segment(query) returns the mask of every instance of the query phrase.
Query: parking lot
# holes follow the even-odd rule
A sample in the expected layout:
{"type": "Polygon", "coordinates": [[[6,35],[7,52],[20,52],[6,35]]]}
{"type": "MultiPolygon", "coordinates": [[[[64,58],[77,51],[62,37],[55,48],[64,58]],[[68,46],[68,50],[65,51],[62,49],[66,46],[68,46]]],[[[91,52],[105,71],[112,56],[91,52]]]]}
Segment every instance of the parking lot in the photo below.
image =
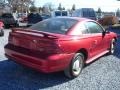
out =
{"type": "MultiPolygon", "coordinates": [[[[120,38],[118,38],[118,41],[116,46],[116,50],[114,55],[106,55],[98,59],[98,60],[84,68],[84,69],[79,77],[72,80],[68,79],[64,76],[63,72],[54,73],[48,74],[44,74],[30,69],[22,66],[13,62],[13,61],[8,60],[4,55],[4,46],[7,42],[8,34],[10,30],[5,30],[5,35],[4,37],[0,37],[0,90],[38,90],[42,89],[49,90],[87,90],[119,90],[120,88],[120,38]]],[[[119,34],[120,34],[120,30],[111,30],[118,33],[119,34]]]]}

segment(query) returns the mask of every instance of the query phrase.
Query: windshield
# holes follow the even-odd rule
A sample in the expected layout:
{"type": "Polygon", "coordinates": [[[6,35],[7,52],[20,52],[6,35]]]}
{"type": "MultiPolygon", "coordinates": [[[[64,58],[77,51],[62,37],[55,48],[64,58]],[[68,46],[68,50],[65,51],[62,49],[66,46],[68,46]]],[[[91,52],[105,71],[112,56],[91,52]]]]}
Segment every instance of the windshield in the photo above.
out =
{"type": "Polygon", "coordinates": [[[62,11],[62,16],[68,16],[68,15],[67,11],[62,11]]]}
{"type": "Polygon", "coordinates": [[[74,25],[77,23],[77,20],[72,19],[60,18],[54,18],[52,19],[48,19],[40,22],[30,27],[30,29],[42,31],[53,33],[64,34],[74,25]]]}

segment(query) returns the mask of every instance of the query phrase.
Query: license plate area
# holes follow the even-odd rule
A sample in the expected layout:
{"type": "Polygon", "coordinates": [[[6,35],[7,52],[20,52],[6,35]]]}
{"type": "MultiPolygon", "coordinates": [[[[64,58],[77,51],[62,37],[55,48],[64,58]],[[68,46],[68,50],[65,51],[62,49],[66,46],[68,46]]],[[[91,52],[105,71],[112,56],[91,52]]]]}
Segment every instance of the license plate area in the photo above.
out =
{"type": "Polygon", "coordinates": [[[13,43],[16,47],[17,46],[29,49],[35,49],[36,45],[32,42],[33,41],[28,39],[27,41],[27,39],[19,38],[13,38],[13,43]]]}

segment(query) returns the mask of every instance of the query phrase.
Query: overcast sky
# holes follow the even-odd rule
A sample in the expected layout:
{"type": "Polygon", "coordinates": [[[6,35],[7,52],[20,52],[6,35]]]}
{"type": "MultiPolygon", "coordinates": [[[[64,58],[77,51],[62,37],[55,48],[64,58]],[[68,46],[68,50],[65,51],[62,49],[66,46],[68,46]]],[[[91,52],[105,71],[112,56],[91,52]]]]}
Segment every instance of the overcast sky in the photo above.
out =
{"type": "Polygon", "coordinates": [[[58,7],[59,3],[61,3],[63,7],[67,8],[65,9],[71,8],[73,4],[75,4],[77,9],[79,8],[86,7],[90,7],[95,9],[96,10],[97,10],[99,6],[103,11],[114,11],[118,9],[116,8],[120,8],[120,1],[114,0],[35,0],[35,5],[38,7],[42,6],[46,3],[52,3],[52,4],[56,6],[54,7],[58,7]]]}

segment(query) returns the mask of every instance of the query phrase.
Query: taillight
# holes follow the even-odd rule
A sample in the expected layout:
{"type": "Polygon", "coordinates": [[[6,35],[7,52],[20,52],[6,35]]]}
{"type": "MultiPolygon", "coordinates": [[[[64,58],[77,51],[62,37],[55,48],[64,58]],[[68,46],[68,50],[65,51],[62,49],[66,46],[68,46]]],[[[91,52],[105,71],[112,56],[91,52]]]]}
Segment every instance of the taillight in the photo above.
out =
{"type": "MultiPolygon", "coordinates": [[[[49,42],[43,45],[44,44],[39,44],[38,50],[42,52],[45,52],[49,54],[58,54],[62,53],[62,49],[61,49],[59,44],[57,42],[53,41],[50,42],[52,43],[49,42]]],[[[44,41],[44,43],[45,43],[45,42],[44,41]]]]}
{"type": "Polygon", "coordinates": [[[50,53],[57,54],[63,53],[62,52],[62,50],[59,46],[53,45],[47,48],[45,48],[46,51],[50,53]]]}

